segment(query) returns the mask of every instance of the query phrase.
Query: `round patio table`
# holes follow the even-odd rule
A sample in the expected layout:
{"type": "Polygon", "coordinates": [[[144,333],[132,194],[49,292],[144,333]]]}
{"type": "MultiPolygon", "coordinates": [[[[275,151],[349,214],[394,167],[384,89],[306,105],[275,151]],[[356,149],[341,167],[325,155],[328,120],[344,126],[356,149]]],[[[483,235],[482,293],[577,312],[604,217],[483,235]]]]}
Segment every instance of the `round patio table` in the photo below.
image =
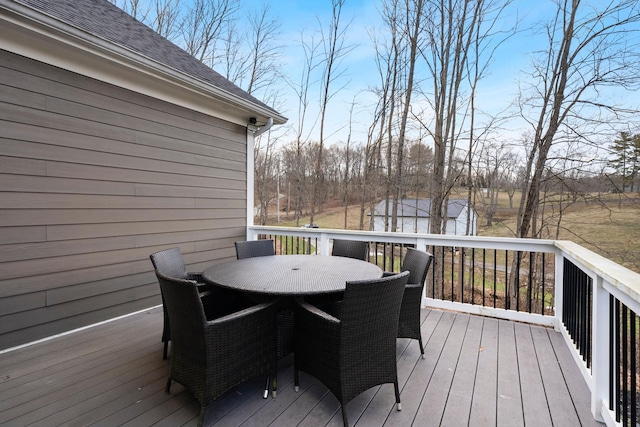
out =
{"type": "Polygon", "coordinates": [[[238,290],[262,294],[285,296],[295,296],[314,295],[339,292],[345,290],[345,285],[347,281],[374,279],[382,277],[383,272],[377,265],[368,262],[350,258],[334,256],[308,255],[274,255],[236,260],[210,267],[203,272],[203,281],[238,290]]]}

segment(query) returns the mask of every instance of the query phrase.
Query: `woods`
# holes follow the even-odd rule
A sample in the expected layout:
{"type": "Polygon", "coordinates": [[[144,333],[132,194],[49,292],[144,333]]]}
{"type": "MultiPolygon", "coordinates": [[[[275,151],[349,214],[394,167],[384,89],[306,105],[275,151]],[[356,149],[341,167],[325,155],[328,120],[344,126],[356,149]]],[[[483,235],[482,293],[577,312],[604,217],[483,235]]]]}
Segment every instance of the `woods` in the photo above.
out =
{"type": "Polygon", "coordinates": [[[315,25],[300,29],[284,28],[271,8],[233,0],[112,0],[124,10],[149,25],[246,90],[290,116],[289,125],[266,132],[255,143],[255,198],[259,224],[280,215],[294,218],[298,226],[303,215],[313,217],[328,206],[346,206],[360,206],[360,229],[371,229],[368,213],[379,200],[390,200],[384,228],[392,232],[397,226],[394,207],[403,198],[431,198],[431,233],[444,233],[447,201],[453,189],[466,188],[468,203],[483,212],[482,221],[491,226],[499,195],[522,191],[515,237],[554,238],[561,226],[562,216],[557,212],[580,198],[595,197],[600,193],[638,192],[638,100],[631,95],[640,86],[640,5],[632,0],[591,3],[581,0],[545,0],[544,12],[534,16],[528,3],[508,0],[381,0],[375,4],[377,19],[364,27],[356,25],[348,0],[326,0],[326,15],[315,15],[315,25]],[[367,52],[368,70],[375,80],[355,93],[351,89],[362,76],[353,71],[353,58],[367,52]],[[496,90],[493,78],[513,60],[521,64],[518,72],[510,75],[513,91],[496,90]],[[367,35],[365,39],[353,38],[358,31],[367,35]],[[297,56],[290,64],[286,56],[297,56]]]}

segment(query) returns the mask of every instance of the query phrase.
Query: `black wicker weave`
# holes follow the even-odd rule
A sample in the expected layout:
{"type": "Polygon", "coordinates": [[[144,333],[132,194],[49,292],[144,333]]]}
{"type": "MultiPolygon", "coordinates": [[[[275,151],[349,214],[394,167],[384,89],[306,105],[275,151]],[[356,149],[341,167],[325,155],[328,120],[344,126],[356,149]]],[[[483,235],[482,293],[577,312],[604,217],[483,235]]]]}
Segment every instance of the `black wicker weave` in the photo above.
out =
{"type": "MultiPolygon", "coordinates": [[[[293,351],[293,331],[294,319],[293,312],[289,298],[280,298],[278,301],[279,310],[277,316],[277,337],[276,356],[278,360],[289,354],[293,351]]],[[[237,259],[242,259],[260,257],[275,256],[275,251],[274,240],[270,239],[262,239],[264,240],[240,241],[236,241],[235,244],[237,259]]],[[[274,398],[277,392],[277,382],[274,378],[272,385],[274,398]]],[[[255,296],[255,301],[265,301],[264,296],[255,296]]],[[[265,398],[267,392],[268,386],[265,389],[265,398]]],[[[254,280],[261,280],[257,276],[254,280]]],[[[267,379],[267,384],[269,383],[269,379],[267,379]]],[[[265,299],[270,300],[271,298],[265,299]]]]}
{"type": "Polygon", "coordinates": [[[369,246],[368,242],[348,240],[338,239],[333,239],[332,255],[335,256],[347,257],[362,260],[367,261],[369,253],[369,246]]]}
{"type": "Polygon", "coordinates": [[[394,383],[397,406],[400,411],[400,396],[397,377],[396,352],[396,338],[400,308],[409,273],[405,272],[396,275],[374,280],[347,282],[343,300],[339,304],[339,309],[334,311],[336,317],[304,301],[297,301],[295,307],[295,329],[294,378],[297,391],[299,384],[299,370],[306,372],[322,381],[341,403],[344,426],[348,426],[346,404],[362,392],[374,386],[387,383],[394,383]]]}
{"type": "Polygon", "coordinates": [[[236,241],[235,244],[237,259],[241,259],[265,256],[270,256],[275,255],[275,250],[274,241],[271,239],[267,239],[263,240],[243,241],[236,241]]]}
{"type": "MultiPolygon", "coordinates": [[[[149,256],[156,272],[160,272],[169,277],[190,280],[202,283],[202,277],[201,273],[193,273],[187,272],[182,254],[180,248],[176,247],[154,253],[149,256]]],[[[167,359],[168,353],[168,344],[171,339],[170,324],[163,293],[161,293],[163,303],[164,323],[162,337],[161,339],[164,344],[163,353],[163,359],[167,359]]]]}
{"type": "MultiPolygon", "coordinates": [[[[398,338],[406,338],[417,339],[421,350],[422,358],[425,358],[424,348],[422,340],[420,325],[420,312],[422,295],[426,277],[428,271],[432,260],[432,255],[427,252],[411,248],[408,248],[401,267],[401,271],[407,271],[410,273],[404,294],[399,319],[398,338]]],[[[384,272],[385,276],[396,274],[384,272]]]]}
{"type": "Polygon", "coordinates": [[[276,303],[268,303],[252,306],[237,312],[229,312],[228,306],[223,303],[215,307],[212,320],[207,319],[198,291],[196,282],[171,278],[156,272],[164,296],[172,330],[172,351],[170,365],[170,375],[165,389],[168,394],[173,380],[180,383],[200,402],[201,408],[198,426],[202,426],[207,418],[207,412],[212,401],[233,387],[262,374],[275,376],[277,366],[275,354],[276,336],[276,303]]]}

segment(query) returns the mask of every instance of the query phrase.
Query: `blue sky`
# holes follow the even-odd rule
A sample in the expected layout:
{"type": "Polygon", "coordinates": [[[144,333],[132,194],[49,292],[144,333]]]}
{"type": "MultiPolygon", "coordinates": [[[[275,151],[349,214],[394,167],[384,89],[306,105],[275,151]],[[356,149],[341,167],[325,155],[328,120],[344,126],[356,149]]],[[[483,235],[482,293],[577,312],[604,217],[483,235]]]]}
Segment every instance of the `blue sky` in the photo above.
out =
{"type": "MultiPolygon", "coordinates": [[[[369,33],[376,28],[382,28],[377,1],[347,0],[343,12],[342,19],[344,23],[349,23],[348,34],[348,43],[356,46],[351,54],[341,62],[340,67],[344,74],[340,82],[336,82],[336,87],[346,85],[330,103],[330,115],[326,127],[332,131],[327,143],[343,141],[347,138],[350,103],[356,100],[352,139],[358,142],[365,142],[370,119],[369,106],[376,101],[368,89],[379,83],[374,60],[375,52],[369,33]]],[[[287,0],[270,3],[271,13],[281,24],[281,40],[286,44],[283,58],[288,76],[297,82],[302,70],[302,56],[299,45],[301,34],[308,38],[319,31],[321,22],[326,25],[331,19],[331,0],[317,1],[299,1],[287,0]]],[[[532,45],[524,46],[521,38],[515,38],[504,45],[501,55],[494,60],[501,65],[492,67],[492,72],[482,84],[480,90],[486,100],[491,100],[486,106],[495,110],[500,110],[507,107],[517,92],[517,84],[518,72],[530,61],[525,52],[532,45]]],[[[288,125],[297,126],[297,101],[294,93],[288,93],[287,100],[279,110],[290,119],[288,125]]],[[[541,11],[537,2],[524,2],[532,6],[527,11],[529,20],[534,19],[541,11]]],[[[243,2],[243,9],[250,4],[260,7],[262,1],[252,0],[243,2]]],[[[317,127],[310,134],[317,139],[319,131],[317,127]]],[[[311,108],[317,107],[317,102],[312,102],[311,108]]],[[[289,92],[287,87],[282,93],[289,92]]],[[[312,94],[317,94],[318,88],[312,94]]]]}
{"type": "MultiPolygon", "coordinates": [[[[357,104],[354,110],[352,141],[365,143],[368,129],[371,122],[371,110],[376,98],[367,89],[379,83],[374,61],[375,53],[369,32],[376,28],[383,28],[378,9],[379,1],[346,0],[342,18],[344,23],[349,23],[348,43],[356,47],[340,64],[340,69],[344,74],[340,81],[335,83],[335,88],[345,86],[330,102],[325,134],[327,144],[345,141],[348,133],[350,104],[355,100],[357,104]]],[[[493,60],[490,73],[479,83],[478,102],[482,109],[494,113],[505,109],[513,103],[518,93],[518,86],[523,78],[521,71],[530,68],[532,52],[544,46],[544,34],[533,34],[532,28],[540,27],[540,22],[555,9],[552,0],[516,0],[507,14],[503,25],[507,26],[517,18],[521,20],[518,33],[502,45],[493,60]]],[[[269,3],[271,15],[281,23],[281,42],[283,46],[283,68],[290,79],[298,82],[302,68],[302,57],[299,41],[302,33],[307,38],[319,32],[321,23],[327,26],[331,19],[331,0],[305,0],[301,1],[285,0],[269,3]]],[[[285,100],[278,109],[281,113],[289,118],[288,126],[297,127],[297,101],[294,93],[284,84],[281,91],[285,100]]],[[[515,143],[525,129],[523,122],[512,121],[502,133],[502,138],[515,143]]],[[[319,88],[313,88],[310,93],[313,97],[310,106],[311,117],[317,113],[319,88]]],[[[244,0],[241,8],[261,8],[263,0],[244,0]]],[[[310,118],[305,126],[312,139],[318,139],[318,126],[313,127],[310,118]]],[[[638,106],[638,95],[615,93],[619,97],[628,97],[627,101],[635,103],[634,107],[638,106]]],[[[295,132],[281,139],[286,142],[291,141],[295,132]]],[[[607,99],[607,93],[600,93],[601,99],[607,99]]],[[[417,106],[420,102],[419,97],[414,97],[417,106]]],[[[285,132],[285,125],[279,132],[285,132]]]]}

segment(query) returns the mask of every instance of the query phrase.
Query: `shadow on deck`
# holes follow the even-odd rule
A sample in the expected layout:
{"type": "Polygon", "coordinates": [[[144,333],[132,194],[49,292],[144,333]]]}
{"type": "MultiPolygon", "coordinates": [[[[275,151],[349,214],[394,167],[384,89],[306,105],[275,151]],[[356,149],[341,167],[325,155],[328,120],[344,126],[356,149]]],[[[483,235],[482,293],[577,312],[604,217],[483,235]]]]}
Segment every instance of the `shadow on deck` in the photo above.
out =
{"type": "MultiPolygon", "coordinates": [[[[350,424],[364,426],[486,426],[505,425],[602,426],[594,421],[589,410],[589,391],[560,334],[550,329],[513,322],[436,310],[424,309],[422,330],[427,359],[421,359],[417,342],[404,339],[398,339],[398,369],[403,411],[396,411],[393,388],[390,384],[372,388],[348,404],[350,424]]],[[[196,426],[199,404],[178,384],[174,383],[170,396],[164,392],[170,362],[162,359],[162,309],[157,308],[9,352],[0,355],[0,426],[196,426]]],[[[258,378],[232,390],[215,402],[208,426],[292,426],[343,425],[338,401],[313,377],[301,374],[301,392],[294,393],[291,360],[284,359],[280,365],[278,398],[262,399],[263,378],[258,378]]]]}

